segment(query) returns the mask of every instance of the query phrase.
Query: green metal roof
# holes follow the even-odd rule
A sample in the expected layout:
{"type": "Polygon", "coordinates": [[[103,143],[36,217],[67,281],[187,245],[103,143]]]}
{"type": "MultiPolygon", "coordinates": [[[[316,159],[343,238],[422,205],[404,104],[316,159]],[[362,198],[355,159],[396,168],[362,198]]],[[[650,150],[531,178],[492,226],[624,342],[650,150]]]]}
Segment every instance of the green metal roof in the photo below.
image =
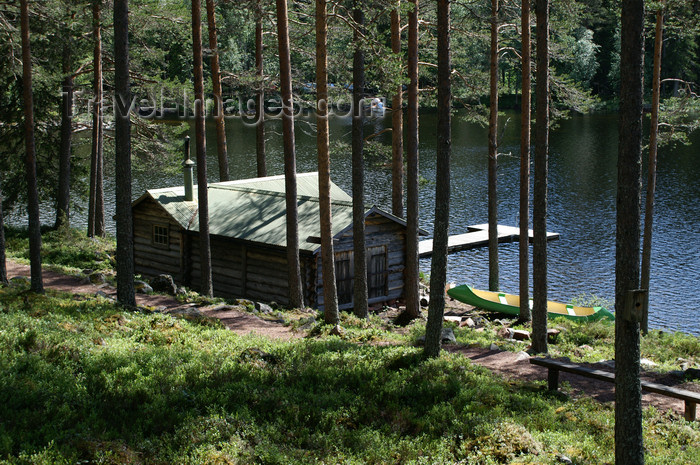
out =
{"type": "MultiPolygon", "coordinates": [[[[270,177],[208,184],[209,210],[209,226],[210,234],[257,242],[282,247],[286,247],[286,206],[284,188],[284,176],[270,177]]],[[[306,239],[320,237],[318,186],[318,173],[304,173],[297,175],[298,204],[298,225],[300,250],[315,252],[320,246],[316,241],[310,242],[306,239]]],[[[199,218],[196,200],[188,202],[184,200],[184,186],[151,190],[134,203],[135,206],[147,196],[151,197],[163,207],[173,219],[185,229],[192,231],[199,231],[199,218]]],[[[335,184],[331,183],[331,191],[333,236],[352,225],[352,198],[335,184]]],[[[194,199],[198,198],[195,185],[194,199]]]]}

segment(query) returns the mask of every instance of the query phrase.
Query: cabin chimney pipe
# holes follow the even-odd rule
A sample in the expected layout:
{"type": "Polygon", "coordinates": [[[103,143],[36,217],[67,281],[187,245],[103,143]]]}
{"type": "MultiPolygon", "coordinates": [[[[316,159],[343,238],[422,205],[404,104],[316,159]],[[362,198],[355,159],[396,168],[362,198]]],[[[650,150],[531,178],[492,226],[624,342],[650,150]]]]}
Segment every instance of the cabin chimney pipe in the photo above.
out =
{"type": "Polygon", "coordinates": [[[190,158],[190,137],[186,135],[185,140],[185,161],[183,162],[184,174],[184,201],[193,201],[193,168],[195,164],[190,158]]]}

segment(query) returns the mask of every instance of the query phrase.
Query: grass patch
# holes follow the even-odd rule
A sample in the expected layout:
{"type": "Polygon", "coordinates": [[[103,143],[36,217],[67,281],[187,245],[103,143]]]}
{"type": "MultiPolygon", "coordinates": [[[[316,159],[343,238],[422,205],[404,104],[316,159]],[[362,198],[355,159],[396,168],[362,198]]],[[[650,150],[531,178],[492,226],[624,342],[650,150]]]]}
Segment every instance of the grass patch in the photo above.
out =
{"type": "MultiPolygon", "coordinates": [[[[58,271],[70,274],[76,274],[86,269],[104,273],[112,271],[115,263],[116,241],[112,238],[88,238],[83,231],[71,228],[63,227],[58,229],[42,228],[42,263],[58,271]]],[[[7,257],[22,263],[29,263],[29,242],[26,228],[20,228],[8,227],[6,231],[6,249],[7,257]]]]}
{"type": "MultiPolygon", "coordinates": [[[[224,329],[177,320],[165,315],[127,312],[104,299],[51,292],[42,297],[8,287],[0,290],[0,464],[96,463],[193,464],[217,463],[310,464],[554,463],[564,454],[577,464],[613,462],[613,408],[588,399],[573,400],[547,393],[544,383],[524,383],[501,380],[462,356],[445,354],[434,360],[423,360],[420,349],[404,344],[357,344],[355,336],[343,339],[320,332],[316,338],[286,342],[237,335],[224,329]]],[[[645,437],[649,463],[683,464],[700,462],[700,425],[648,409],[645,414],[645,437]]],[[[342,322],[364,339],[375,330],[379,339],[390,329],[344,314],[342,322]]]]}

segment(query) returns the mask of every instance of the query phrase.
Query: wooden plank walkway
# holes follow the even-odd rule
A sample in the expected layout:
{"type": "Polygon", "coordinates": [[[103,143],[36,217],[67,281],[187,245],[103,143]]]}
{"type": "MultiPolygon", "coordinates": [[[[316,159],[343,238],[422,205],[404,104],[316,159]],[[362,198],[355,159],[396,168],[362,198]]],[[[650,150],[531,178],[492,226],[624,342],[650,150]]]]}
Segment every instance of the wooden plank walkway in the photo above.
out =
{"type": "MultiPolygon", "coordinates": [[[[448,236],[448,253],[480,247],[488,246],[488,224],[480,224],[478,225],[468,226],[468,232],[463,234],[448,236]]],[[[513,242],[519,240],[521,230],[517,227],[498,225],[498,243],[513,242]]],[[[427,257],[432,255],[433,249],[433,240],[424,240],[419,242],[419,257],[427,257]]],[[[552,232],[547,232],[547,241],[559,239],[560,234],[552,232]]],[[[529,241],[532,242],[533,238],[533,230],[529,230],[529,241]]]]}

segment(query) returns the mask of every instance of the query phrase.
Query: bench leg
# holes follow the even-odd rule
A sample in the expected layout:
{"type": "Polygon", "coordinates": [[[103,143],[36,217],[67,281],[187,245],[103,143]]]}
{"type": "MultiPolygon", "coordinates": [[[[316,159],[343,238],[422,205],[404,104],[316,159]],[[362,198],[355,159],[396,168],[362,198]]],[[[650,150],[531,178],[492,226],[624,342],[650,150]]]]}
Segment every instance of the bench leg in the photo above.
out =
{"type": "Polygon", "coordinates": [[[685,403],[685,419],[688,421],[695,421],[696,417],[696,403],[688,400],[686,400],[685,403]]]}
{"type": "Polygon", "coordinates": [[[553,391],[557,391],[558,389],[559,374],[559,370],[551,367],[548,370],[548,389],[553,391]]]}

